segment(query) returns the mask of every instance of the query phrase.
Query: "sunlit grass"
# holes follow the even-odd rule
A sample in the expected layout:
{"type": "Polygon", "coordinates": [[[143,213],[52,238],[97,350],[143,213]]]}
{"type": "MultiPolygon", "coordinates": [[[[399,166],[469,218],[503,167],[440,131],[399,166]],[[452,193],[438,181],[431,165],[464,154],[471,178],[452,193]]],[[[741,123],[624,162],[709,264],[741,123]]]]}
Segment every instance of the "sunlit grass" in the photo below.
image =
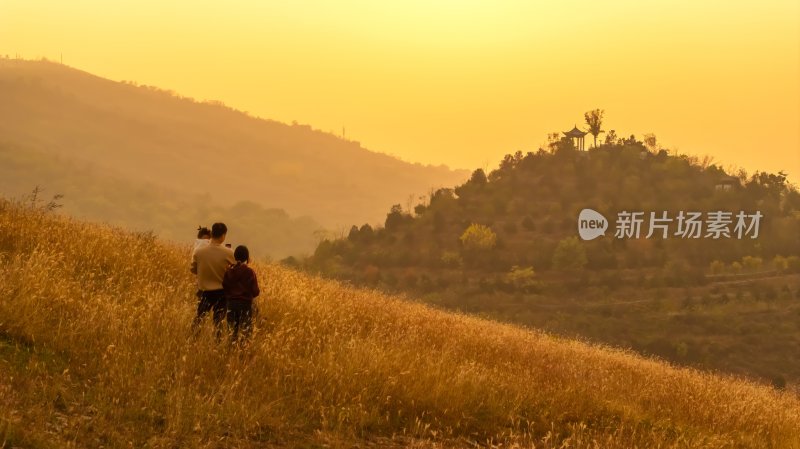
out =
{"type": "Polygon", "coordinates": [[[592,346],[481,319],[443,312],[375,292],[352,288],[271,265],[256,265],[262,287],[256,331],[249,346],[240,351],[215,340],[209,327],[193,338],[190,325],[195,303],[187,249],[106,227],[85,224],[2,202],[0,214],[0,445],[32,447],[247,447],[317,445],[351,447],[353,442],[368,440],[380,446],[395,444],[448,447],[475,443],[508,447],[567,448],[693,447],[800,448],[800,402],[794,394],[730,378],[677,368],[615,349],[592,346]]]}

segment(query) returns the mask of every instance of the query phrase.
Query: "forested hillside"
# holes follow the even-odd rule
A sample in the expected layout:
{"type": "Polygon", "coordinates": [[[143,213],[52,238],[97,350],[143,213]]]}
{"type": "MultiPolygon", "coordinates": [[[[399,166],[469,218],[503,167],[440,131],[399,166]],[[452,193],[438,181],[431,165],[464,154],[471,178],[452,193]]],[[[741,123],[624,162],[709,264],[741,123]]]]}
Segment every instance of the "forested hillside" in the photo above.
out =
{"type": "Polygon", "coordinates": [[[469,181],[453,189],[441,189],[410,211],[396,204],[387,215],[384,227],[353,226],[347,238],[322,242],[308,261],[286,261],[326,275],[393,291],[407,291],[431,303],[624,346],[685,363],[762,377],[782,385],[785,378],[800,379],[800,364],[791,361],[790,348],[800,342],[798,319],[800,256],[800,195],[783,173],[729,173],[707,160],[671,153],[633,138],[618,139],[611,134],[604,144],[586,151],[577,151],[569,139],[553,140],[548,148],[533,153],[508,155],[489,175],[477,169],[469,181]],[[604,236],[586,242],[578,237],[578,215],[584,209],[596,210],[611,222],[604,236]],[[619,228],[624,216],[633,212],[642,212],[643,222],[638,235],[619,228]],[[698,213],[701,228],[696,235],[681,228],[690,212],[698,213]],[[729,220],[721,227],[711,223],[719,211],[729,220]],[[649,226],[657,218],[668,218],[664,229],[649,226]]]}

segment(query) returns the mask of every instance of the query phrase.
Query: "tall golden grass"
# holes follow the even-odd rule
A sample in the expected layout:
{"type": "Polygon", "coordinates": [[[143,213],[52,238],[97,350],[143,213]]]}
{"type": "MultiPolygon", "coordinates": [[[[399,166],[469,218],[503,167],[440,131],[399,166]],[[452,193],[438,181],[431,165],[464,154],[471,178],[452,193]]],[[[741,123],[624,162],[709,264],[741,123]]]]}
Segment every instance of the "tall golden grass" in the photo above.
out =
{"type": "Polygon", "coordinates": [[[78,222],[3,201],[0,208],[0,447],[151,447],[155,448],[412,446],[421,447],[642,448],[800,448],[800,400],[794,395],[740,380],[671,366],[620,350],[589,345],[478,318],[443,312],[371,291],[357,289],[271,265],[255,265],[262,287],[256,331],[249,345],[240,349],[215,339],[210,324],[194,337],[190,325],[195,306],[193,279],[188,270],[188,249],[112,228],[78,222]]]}

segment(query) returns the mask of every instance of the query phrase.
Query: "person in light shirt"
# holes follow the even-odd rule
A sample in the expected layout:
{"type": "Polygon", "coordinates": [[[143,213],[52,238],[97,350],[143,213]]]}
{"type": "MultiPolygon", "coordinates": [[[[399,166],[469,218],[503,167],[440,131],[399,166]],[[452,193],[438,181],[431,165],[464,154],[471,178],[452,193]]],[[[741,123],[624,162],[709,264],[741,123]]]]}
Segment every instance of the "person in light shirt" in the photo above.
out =
{"type": "Polygon", "coordinates": [[[229,229],[224,223],[213,223],[211,230],[211,239],[207,245],[199,247],[193,254],[191,268],[191,272],[197,275],[198,287],[200,291],[200,300],[198,304],[196,316],[193,323],[195,328],[199,325],[204,317],[210,312],[212,313],[213,321],[217,328],[217,334],[219,335],[226,311],[226,302],[222,283],[224,275],[229,266],[235,264],[233,250],[223,245],[229,229]]]}

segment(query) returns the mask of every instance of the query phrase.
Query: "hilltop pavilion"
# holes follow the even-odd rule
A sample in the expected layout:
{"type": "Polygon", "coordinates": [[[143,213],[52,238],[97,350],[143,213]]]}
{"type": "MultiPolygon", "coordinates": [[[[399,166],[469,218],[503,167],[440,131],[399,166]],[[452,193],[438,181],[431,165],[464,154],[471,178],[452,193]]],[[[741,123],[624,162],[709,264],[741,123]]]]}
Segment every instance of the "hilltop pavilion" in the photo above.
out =
{"type": "Polygon", "coordinates": [[[562,133],[567,137],[572,138],[576,148],[580,151],[582,151],[585,149],[584,144],[584,138],[587,132],[582,131],[575,126],[572,130],[562,133]]]}

